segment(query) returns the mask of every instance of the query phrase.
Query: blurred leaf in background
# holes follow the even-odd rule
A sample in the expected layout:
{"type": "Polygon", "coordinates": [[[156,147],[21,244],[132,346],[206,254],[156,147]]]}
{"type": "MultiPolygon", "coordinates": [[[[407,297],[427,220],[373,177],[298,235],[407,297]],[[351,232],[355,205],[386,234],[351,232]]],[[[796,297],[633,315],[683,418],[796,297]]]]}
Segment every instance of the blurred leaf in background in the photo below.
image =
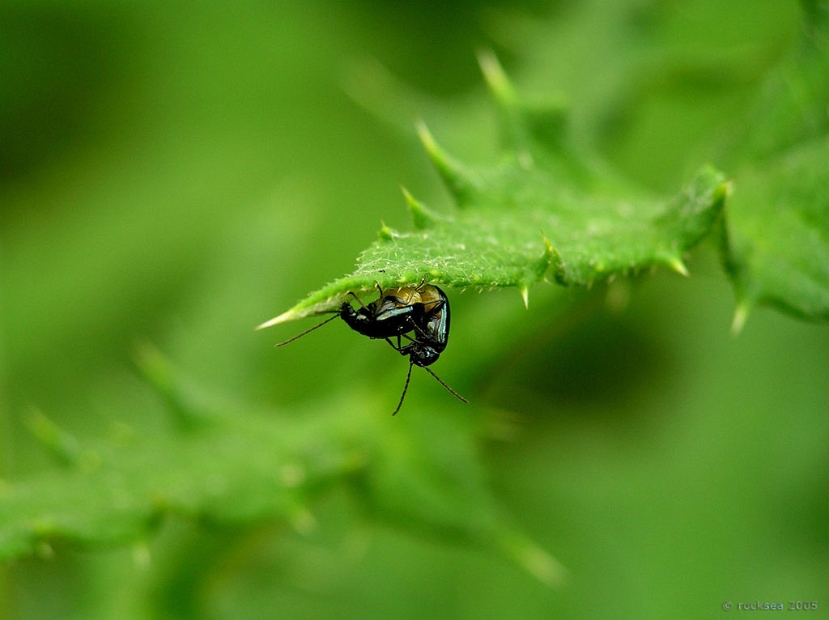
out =
{"type": "MultiPolygon", "coordinates": [[[[0,585],[0,618],[448,617],[697,618],[721,613],[723,601],[825,600],[828,559],[829,337],[822,328],[758,309],[737,340],[727,334],[734,300],[710,246],[691,255],[689,280],[666,274],[613,283],[585,292],[539,288],[528,311],[514,292],[450,294],[453,311],[452,344],[440,361],[440,374],[473,401],[466,409],[426,376],[414,376],[404,411],[390,419],[405,374],[406,360],[336,323],[278,352],[270,345],[297,332],[254,333],[252,327],[353,266],[353,257],[370,243],[381,219],[399,229],[409,224],[398,181],[442,211],[451,207],[410,129],[395,133],[354,102],[354,68],[373,58],[415,93],[409,104],[464,162],[485,162],[495,150],[494,124],[474,57],[481,45],[495,49],[521,92],[570,99],[574,141],[597,151],[631,179],[656,192],[671,192],[709,157],[731,174],[741,163],[716,154],[766,79],[800,41],[800,8],[796,2],[733,0],[690,3],[577,1],[400,5],[371,1],[291,2],[187,5],[34,2],[0,4],[0,353],[3,465],[0,500],[10,498],[23,480],[45,506],[71,504],[65,512],[102,515],[133,500],[94,492],[117,487],[106,464],[128,462],[138,483],[184,490],[184,505],[146,517],[147,533],[123,546],[82,547],[46,537],[35,555],[5,564],[0,585]],[[167,401],[137,376],[132,358],[137,341],[154,341],[190,379],[168,384],[231,420],[204,432],[233,453],[183,453],[167,401]],[[475,527],[489,519],[481,505],[555,555],[568,568],[568,584],[557,591],[484,548],[459,544],[458,530],[423,527],[440,521],[475,527]],[[302,449],[320,464],[348,441],[362,459],[305,499],[294,521],[262,506],[281,498],[268,488],[268,457],[302,449]],[[43,447],[25,428],[28,419],[41,439],[79,437],[79,468],[95,468],[82,449],[103,457],[100,484],[75,495],[43,447]],[[211,509],[187,510],[190,488],[221,494],[222,474],[260,471],[236,506],[246,519],[210,521],[211,509]],[[156,485],[184,471],[187,475],[172,486],[156,485]]],[[[540,556],[506,538],[502,549],[530,565],[540,556]]],[[[272,472],[283,483],[298,480],[289,464],[272,472]]],[[[408,111],[383,116],[409,128],[408,111]]]]}

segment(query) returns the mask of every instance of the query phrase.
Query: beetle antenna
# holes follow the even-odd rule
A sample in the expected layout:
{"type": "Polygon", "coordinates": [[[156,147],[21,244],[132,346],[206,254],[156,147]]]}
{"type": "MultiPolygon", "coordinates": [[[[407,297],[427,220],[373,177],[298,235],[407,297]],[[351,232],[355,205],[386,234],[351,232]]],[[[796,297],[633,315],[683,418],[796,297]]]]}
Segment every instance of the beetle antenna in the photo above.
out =
{"type": "Polygon", "coordinates": [[[464,403],[468,405],[468,400],[461,396],[442,380],[432,371],[428,367],[423,366],[422,368],[435,378],[442,386],[459,400],[464,403]]]}
{"type": "Polygon", "coordinates": [[[403,391],[400,398],[399,402],[396,408],[392,414],[394,417],[399,411],[402,406],[410,381],[413,363],[410,359],[410,363],[403,391]]]}
{"type": "Polygon", "coordinates": [[[280,347],[290,343],[298,339],[319,328],[333,320],[339,316],[339,312],[333,316],[320,323],[289,339],[282,342],[276,344],[275,347],[280,347]]]}

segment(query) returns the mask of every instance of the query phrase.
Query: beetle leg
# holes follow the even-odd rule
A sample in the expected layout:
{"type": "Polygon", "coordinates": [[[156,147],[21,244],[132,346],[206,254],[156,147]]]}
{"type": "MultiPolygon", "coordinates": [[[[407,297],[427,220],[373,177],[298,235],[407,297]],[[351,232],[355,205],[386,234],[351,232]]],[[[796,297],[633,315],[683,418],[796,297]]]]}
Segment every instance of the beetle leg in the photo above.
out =
{"type": "Polygon", "coordinates": [[[356,294],[352,291],[348,291],[347,295],[350,295],[355,298],[362,308],[366,308],[366,306],[356,294]]]}
{"type": "Polygon", "coordinates": [[[387,337],[383,339],[394,349],[399,352],[400,352],[402,348],[399,342],[397,346],[393,343],[391,339],[387,337]]]}

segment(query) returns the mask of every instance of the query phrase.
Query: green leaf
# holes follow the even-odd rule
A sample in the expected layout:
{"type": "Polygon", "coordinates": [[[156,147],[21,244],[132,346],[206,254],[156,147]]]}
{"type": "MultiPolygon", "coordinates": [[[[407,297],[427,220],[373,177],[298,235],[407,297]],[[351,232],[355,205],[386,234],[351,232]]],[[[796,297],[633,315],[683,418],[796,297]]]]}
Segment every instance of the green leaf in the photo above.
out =
{"type": "Polygon", "coordinates": [[[732,329],[739,331],[752,307],[758,304],[768,304],[808,320],[829,320],[829,139],[829,117],[826,112],[826,103],[829,99],[829,1],[810,0],[804,3],[806,22],[800,46],[773,71],[763,85],[745,126],[737,135],[731,157],[742,164],[735,175],[735,192],[729,207],[722,238],[723,263],[735,287],[738,305],[732,329]]]}
{"type": "Polygon", "coordinates": [[[750,308],[759,303],[773,305],[803,318],[814,320],[829,320],[829,140],[822,138],[790,149],[760,165],[745,168],[738,176],[737,190],[730,204],[723,247],[725,267],[734,284],[738,299],[738,308],[733,329],[739,331],[750,308]]]}
{"type": "Polygon", "coordinates": [[[438,215],[404,191],[416,230],[406,234],[382,227],[378,240],[359,257],[357,271],[316,291],[287,312],[261,325],[260,328],[318,313],[336,310],[350,292],[392,287],[424,281],[460,288],[518,287],[526,299],[528,288],[538,282],[552,280],[566,286],[585,286],[618,274],[627,275],[659,264],[686,274],[682,256],[708,233],[722,210],[728,188],[722,175],[710,167],[703,168],[681,192],[669,198],[655,198],[624,183],[575,152],[566,139],[562,108],[531,105],[519,99],[492,56],[482,55],[481,65],[497,104],[507,153],[498,165],[473,167],[460,163],[441,148],[422,124],[419,128],[421,139],[431,160],[458,205],[457,214],[438,215]]]}
{"type": "Polygon", "coordinates": [[[169,406],[178,431],[143,435],[122,428],[116,437],[84,446],[40,413],[32,415],[31,429],[66,467],[23,481],[0,481],[0,560],[26,555],[55,540],[68,540],[86,546],[124,544],[141,540],[167,515],[178,515],[204,523],[248,527],[264,520],[282,520],[304,534],[314,527],[313,504],[328,488],[339,485],[351,490],[369,517],[500,552],[549,585],[561,584],[565,572],[558,562],[510,524],[498,508],[485,481],[484,467],[475,442],[475,428],[469,418],[461,420],[438,406],[414,416],[381,416],[364,394],[345,395],[335,402],[313,403],[301,411],[259,413],[233,409],[206,396],[198,387],[187,383],[156,350],[145,346],[139,359],[142,370],[169,406]]]}

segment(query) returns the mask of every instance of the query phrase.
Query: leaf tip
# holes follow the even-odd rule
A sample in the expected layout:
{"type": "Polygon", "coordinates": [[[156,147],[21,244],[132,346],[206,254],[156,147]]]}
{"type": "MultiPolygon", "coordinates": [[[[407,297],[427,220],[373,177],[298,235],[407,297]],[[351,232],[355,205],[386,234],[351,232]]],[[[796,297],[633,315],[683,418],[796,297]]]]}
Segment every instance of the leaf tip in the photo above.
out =
{"type": "Polygon", "coordinates": [[[79,442],[73,435],[59,426],[37,408],[32,408],[27,420],[27,427],[32,434],[63,465],[72,466],[79,464],[81,457],[81,451],[79,442]]]}
{"type": "Polygon", "coordinates": [[[179,374],[173,364],[159,349],[149,342],[139,342],[135,347],[133,357],[138,370],[167,403],[168,409],[175,417],[180,429],[191,430],[212,417],[206,409],[203,395],[188,385],[179,374]]]}
{"type": "Polygon", "coordinates": [[[440,147],[422,120],[416,122],[416,129],[422,144],[433,165],[440,175],[446,186],[455,198],[459,206],[464,206],[479,194],[472,176],[467,170],[440,147]]]}
{"type": "Polygon", "coordinates": [[[546,552],[542,549],[536,548],[527,551],[524,561],[525,566],[529,572],[550,588],[554,588],[558,589],[567,584],[567,569],[551,555],[546,552]]]}
{"type": "Polygon", "coordinates": [[[666,262],[667,266],[677,273],[685,277],[689,277],[689,272],[684,262],[681,257],[677,256],[669,257],[666,262]]]}
{"type": "Polygon", "coordinates": [[[378,238],[382,241],[393,241],[397,233],[383,222],[381,222],[381,227],[378,233],[378,238]]]}
{"type": "Polygon", "coordinates": [[[444,178],[447,179],[457,176],[457,165],[452,160],[450,156],[439,146],[434,137],[422,119],[418,119],[416,123],[416,129],[420,140],[427,154],[435,167],[444,178]]]}
{"type": "Polygon", "coordinates": [[[529,297],[529,289],[527,285],[522,285],[520,288],[520,292],[522,299],[524,303],[525,309],[528,309],[529,297]]]}
{"type": "Polygon", "coordinates": [[[403,194],[407,204],[410,208],[412,204],[419,204],[419,201],[410,193],[406,187],[401,184],[399,186],[403,194]]]}
{"type": "MultiPolygon", "coordinates": [[[[560,254],[543,232],[541,230],[544,246],[544,259],[546,262],[544,272],[552,268],[553,272],[553,276],[556,282],[562,285],[568,285],[568,277],[565,264],[560,254]]],[[[541,276],[545,275],[542,272],[541,276]]]]}
{"type": "Polygon", "coordinates": [[[433,161],[440,156],[442,152],[436,141],[422,118],[418,118],[415,123],[415,127],[419,138],[424,148],[433,160],[433,161]]]}
{"type": "Polygon", "coordinates": [[[522,536],[508,535],[501,540],[501,544],[507,555],[528,572],[549,587],[558,589],[566,585],[568,578],[568,570],[557,559],[536,544],[522,536]]]}
{"type": "Polygon", "coordinates": [[[429,209],[421,202],[416,199],[406,188],[401,185],[401,189],[403,193],[414,224],[415,229],[422,230],[433,227],[441,218],[429,209]]]}
{"type": "Polygon", "coordinates": [[[736,337],[740,334],[747,320],[750,310],[750,304],[744,300],[737,303],[731,325],[731,334],[736,337]]]}
{"type": "Polygon", "coordinates": [[[487,85],[494,96],[502,105],[507,106],[514,104],[516,96],[508,77],[493,51],[489,49],[480,49],[477,54],[478,62],[487,85]]]}
{"type": "Polygon", "coordinates": [[[726,180],[721,183],[716,187],[714,195],[715,200],[724,202],[729,199],[733,193],[734,189],[734,184],[733,180],[726,180]]]}
{"type": "Polygon", "coordinates": [[[301,317],[296,316],[297,313],[292,309],[291,309],[267,321],[266,321],[255,327],[255,331],[264,329],[286,322],[300,318],[301,317]]]}

